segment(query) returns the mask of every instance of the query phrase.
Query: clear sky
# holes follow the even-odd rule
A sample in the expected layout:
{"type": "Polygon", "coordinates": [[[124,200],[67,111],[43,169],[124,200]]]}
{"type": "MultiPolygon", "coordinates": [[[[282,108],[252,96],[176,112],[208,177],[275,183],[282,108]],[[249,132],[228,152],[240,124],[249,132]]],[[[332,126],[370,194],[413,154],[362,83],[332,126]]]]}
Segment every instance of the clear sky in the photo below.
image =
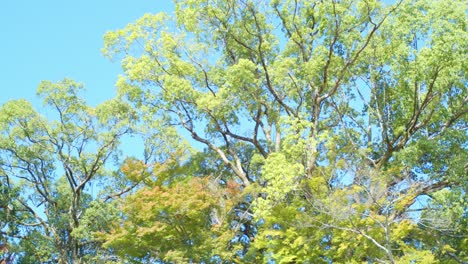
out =
{"type": "Polygon", "coordinates": [[[85,97],[90,104],[95,105],[113,97],[115,93],[114,85],[117,75],[121,72],[119,62],[112,62],[100,54],[100,50],[103,45],[102,36],[106,31],[121,28],[134,21],[145,13],[173,12],[173,3],[169,0],[82,0],[78,1],[46,0],[41,1],[27,0],[6,0],[1,2],[0,9],[0,105],[11,99],[23,98],[31,100],[36,107],[42,106],[35,96],[36,89],[41,80],[58,81],[66,77],[83,83],[87,87],[85,97]]]}

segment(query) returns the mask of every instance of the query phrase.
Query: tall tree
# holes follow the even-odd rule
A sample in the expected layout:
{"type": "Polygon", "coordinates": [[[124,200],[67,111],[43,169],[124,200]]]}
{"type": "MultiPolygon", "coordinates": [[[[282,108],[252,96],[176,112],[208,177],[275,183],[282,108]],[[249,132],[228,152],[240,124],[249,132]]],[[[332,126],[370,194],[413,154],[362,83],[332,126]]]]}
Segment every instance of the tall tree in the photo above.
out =
{"type": "Polygon", "coordinates": [[[56,83],[45,81],[41,83],[38,89],[38,95],[43,99],[44,105],[50,109],[47,113],[54,121],[49,120],[34,110],[31,104],[23,100],[9,101],[0,108],[0,180],[6,184],[1,187],[1,221],[5,216],[7,225],[2,225],[2,237],[7,237],[10,249],[14,248],[16,243],[18,258],[21,263],[79,263],[88,262],[99,253],[99,243],[79,232],[87,223],[88,232],[97,231],[106,226],[100,222],[112,217],[113,212],[108,205],[103,216],[103,211],[99,212],[96,208],[106,208],[97,198],[98,189],[96,183],[110,175],[105,166],[118,154],[119,142],[123,135],[129,133],[128,125],[131,117],[128,106],[114,99],[94,108],[87,105],[80,97],[83,86],[71,80],[66,79],[56,83]],[[99,225],[94,225],[88,220],[93,217],[99,217],[95,221],[99,225]]]}
{"type": "MultiPolygon", "coordinates": [[[[123,56],[122,63],[125,75],[118,80],[119,94],[135,104],[144,115],[159,118],[161,123],[178,126],[195,141],[203,144],[230,170],[221,177],[235,179],[247,193],[244,202],[250,205],[236,208],[242,211],[243,235],[248,238],[237,257],[259,261],[277,260],[281,263],[363,261],[393,263],[437,260],[466,261],[466,237],[460,234],[466,226],[458,224],[466,214],[466,205],[453,210],[440,201],[465,199],[466,183],[468,93],[466,76],[468,45],[465,1],[401,0],[388,4],[375,0],[309,1],[218,0],[177,0],[174,20],[166,14],[146,15],[123,29],[105,34],[105,53],[110,56],[123,56]],[[434,229],[454,239],[431,243],[429,238],[434,229]],[[444,225],[454,229],[438,228],[434,215],[439,212],[446,214],[444,225]]],[[[233,237],[230,244],[241,241],[233,237]]]]}

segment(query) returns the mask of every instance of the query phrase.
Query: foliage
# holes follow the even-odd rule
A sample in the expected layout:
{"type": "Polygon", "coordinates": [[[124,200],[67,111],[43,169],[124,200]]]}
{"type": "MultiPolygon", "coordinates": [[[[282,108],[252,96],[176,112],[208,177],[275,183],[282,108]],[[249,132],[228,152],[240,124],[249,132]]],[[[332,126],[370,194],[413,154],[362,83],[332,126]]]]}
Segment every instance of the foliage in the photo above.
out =
{"type": "Polygon", "coordinates": [[[117,81],[118,97],[94,109],[87,106],[77,96],[79,85],[67,80],[57,84],[45,83],[38,90],[46,103],[57,110],[59,121],[49,122],[24,101],[8,102],[0,112],[2,180],[10,184],[2,192],[0,217],[14,221],[25,230],[15,230],[12,225],[2,225],[11,234],[39,234],[32,239],[23,241],[24,259],[32,252],[46,261],[60,255],[62,262],[78,256],[87,262],[105,261],[106,254],[115,253],[112,261],[145,263],[467,263],[467,135],[468,98],[466,69],[468,60],[467,5],[462,1],[410,0],[385,1],[369,0],[314,1],[272,0],[175,0],[175,14],[147,14],[124,28],[105,34],[104,55],[121,60],[124,73],[117,81]],[[126,158],[117,172],[105,173],[103,164],[114,154],[120,137],[130,130],[144,140],[143,158],[126,158]],[[98,200],[85,187],[97,178],[104,178],[103,199],[98,200]],[[83,242],[91,247],[65,247],[62,241],[83,242]],[[80,146],[87,146],[96,151],[82,152],[80,146]],[[46,219],[33,211],[43,208],[46,219]],[[28,210],[12,213],[17,206],[28,210]],[[62,165],[64,172],[58,174],[57,165],[62,165]]]}
{"type": "Polygon", "coordinates": [[[242,187],[244,199],[235,208],[242,212],[243,234],[232,237],[231,241],[245,241],[234,256],[246,261],[287,263],[300,262],[390,262],[435,262],[439,260],[463,261],[463,237],[432,243],[434,232],[451,236],[460,229],[466,215],[466,205],[450,207],[439,197],[439,193],[460,201],[466,191],[466,133],[467,103],[466,76],[467,60],[466,5],[461,1],[397,1],[388,5],[378,1],[236,1],[178,0],[174,19],[165,14],[146,15],[123,29],[106,33],[104,53],[111,57],[123,55],[122,64],[125,74],[118,81],[119,95],[134,104],[143,115],[180,128],[212,153],[209,157],[223,163],[225,171],[219,174],[223,182],[232,179],[242,187]],[[437,224],[436,216],[444,213],[442,225],[437,224]],[[454,227],[446,231],[441,225],[454,227]]]}
{"type": "MultiPolygon", "coordinates": [[[[6,184],[6,192],[2,192],[2,216],[5,209],[7,214],[6,225],[2,225],[2,232],[12,248],[16,248],[20,263],[80,263],[86,255],[96,255],[100,245],[83,233],[78,234],[79,230],[83,231],[82,224],[87,225],[97,202],[92,187],[99,179],[104,179],[107,175],[105,164],[116,154],[120,138],[129,131],[126,125],[130,113],[123,103],[116,101],[109,101],[95,108],[88,107],[78,95],[83,86],[73,81],[66,79],[56,83],[45,81],[38,87],[38,95],[44,100],[44,105],[53,111],[53,120],[49,121],[33,109],[31,104],[23,100],[9,101],[0,110],[0,162],[1,178],[6,184]]],[[[106,227],[104,222],[93,228],[106,227]]],[[[85,232],[93,232],[91,228],[85,232]]],[[[109,220],[101,217],[102,221],[109,220]]]]}
{"type": "MultiPolygon", "coordinates": [[[[146,260],[161,261],[174,263],[201,262],[210,262],[217,253],[216,245],[225,246],[222,234],[222,219],[233,205],[231,201],[238,194],[237,185],[229,182],[225,190],[212,186],[208,178],[190,178],[167,185],[158,184],[159,181],[147,182],[147,186],[128,196],[122,202],[123,220],[115,223],[111,232],[101,234],[105,242],[104,246],[112,249],[124,258],[136,261],[146,260]]],[[[132,177],[139,166],[133,163],[132,170],[126,169],[128,177],[132,177]]]]}

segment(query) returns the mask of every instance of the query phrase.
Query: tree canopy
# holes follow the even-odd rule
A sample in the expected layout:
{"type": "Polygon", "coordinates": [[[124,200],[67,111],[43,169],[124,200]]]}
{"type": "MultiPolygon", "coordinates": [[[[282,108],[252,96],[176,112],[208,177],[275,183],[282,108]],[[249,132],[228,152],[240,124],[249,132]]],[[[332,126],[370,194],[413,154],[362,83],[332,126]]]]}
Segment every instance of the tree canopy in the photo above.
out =
{"type": "Polygon", "coordinates": [[[468,54],[467,7],[465,1],[403,0],[388,2],[373,0],[305,1],[290,0],[175,0],[175,14],[147,14],[122,29],[108,32],[104,37],[103,54],[121,61],[124,73],[117,81],[117,97],[95,108],[88,107],[77,95],[80,85],[68,80],[40,85],[38,93],[58,114],[56,121],[49,121],[35,112],[26,101],[9,102],[0,109],[0,161],[2,238],[16,247],[23,263],[35,262],[173,263],[468,263],[467,189],[468,161],[467,140],[468,95],[467,80],[468,54]],[[125,150],[118,152],[118,142],[128,133],[143,138],[143,157],[126,158],[125,150]],[[102,179],[106,183],[97,196],[88,186],[102,179]],[[119,168],[111,171],[104,166],[114,154],[119,168]]]}

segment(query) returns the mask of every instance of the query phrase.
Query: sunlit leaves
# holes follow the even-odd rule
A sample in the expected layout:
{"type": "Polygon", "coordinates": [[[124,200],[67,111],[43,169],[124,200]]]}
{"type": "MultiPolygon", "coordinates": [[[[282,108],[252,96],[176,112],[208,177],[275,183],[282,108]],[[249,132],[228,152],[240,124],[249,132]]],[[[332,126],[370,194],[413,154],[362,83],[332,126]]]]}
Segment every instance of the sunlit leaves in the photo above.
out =
{"type": "MultiPolygon", "coordinates": [[[[11,193],[16,192],[15,196],[9,198],[6,206],[22,214],[12,213],[11,223],[3,230],[16,253],[20,253],[19,257],[21,262],[28,263],[32,261],[65,263],[70,262],[79,263],[84,260],[85,251],[89,255],[86,259],[99,258],[108,253],[99,250],[99,242],[94,240],[93,232],[105,229],[106,218],[101,218],[102,225],[92,224],[89,219],[95,213],[93,200],[95,196],[91,185],[106,176],[106,165],[111,157],[115,157],[120,138],[129,131],[132,119],[131,109],[122,102],[110,101],[95,108],[88,106],[81,96],[83,86],[68,78],[55,83],[46,80],[40,84],[37,93],[43,100],[45,113],[36,112],[30,103],[23,100],[9,101],[0,108],[0,166],[11,193]]],[[[101,213],[108,210],[110,219],[112,214],[112,207],[101,206],[101,213]]]]}
{"type": "Polygon", "coordinates": [[[126,216],[123,224],[116,225],[111,233],[107,238],[106,246],[113,248],[124,256],[139,257],[149,256],[166,261],[186,262],[190,259],[197,261],[208,259],[214,236],[211,232],[212,223],[210,217],[210,212],[216,205],[212,195],[208,191],[207,180],[195,178],[185,182],[181,182],[171,187],[159,186],[143,189],[128,198],[123,208],[123,212],[126,216]]]}
{"type": "Polygon", "coordinates": [[[118,96],[95,108],[87,106],[79,96],[82,85],[67,79],[57,83],[43,82],[38,92],[46,104],[58,112],[54,122],[49,122],[24,101],[9,102],[0,110],[2,160],[6,173],[14,172],[35,194],[52,193],[49,221],[60,227],[59,233],[93,245],[104,241],[109,250],[118,254],[122,261],[148,262],[353,263],[447,263],[467,261],[466,221],[467,99],[466,75],[467,61],[466,5],[461,1],[350,1],[177,0],[174,18],[164,14],[146,15],[122,29],[105,34],[104,55],[121,60],[124,73],[117,81],[118,96]],[[144,142],[144,158],[125,158],[109,185],[117,190],[101,190],[106,199],[97,202],[83,187],[98,176],[106,180],[105,162],[116,149],[121,136],[131,131],[144,142]],[[63,164],[65,176],[57,179],[55,158],[63,164]],[[207,149],[197,152],[189,146],[196,141],[207,149]]]}
{"type": "MultiPolygon", "coordinates": [[[[334,263],[435,261],[443,255],[447,258],[460,254],[460,240],[449,245],[426,245],[430,228],[422,227],[422,215],[428,215],[436,193],[444,189],[456,194],[466,187],[466,92],[466,7],[460,0],[450,4],[441,1],[395,1],[391,4],[377,1],[229,1],[181,0],[176,2],[175,19],[163,24],[162,15],[145,17],[122,30],[107,34],[106,50],[123,54],[124,77],[119,79],[120,96],[134,103],[146,119],[176,126],[208,149],[203,164],[215,165],[206,169],[194,164],[200,156],[180,165],[195,176],[207,172],[218,177],[221,187],[229,182],[242,183],[245,201],[237,200],[238,219],[232,218],[232,230],[219,236],[225,238],[241,230],[242,236],[230,239],[241,242],[231,248],[238,257],[256,261],[301,262],[313,260],[334,263]]],[[[178,168],[148,178],[175,179],[168,181],[153,181],[158,187],[173,188],[186,179],[178,168]]],[[[130,174],[129,178],[139,180],[140,173],[130,174]]],[[[136,173],[142,164],[133,164],[136,173]]]]}

